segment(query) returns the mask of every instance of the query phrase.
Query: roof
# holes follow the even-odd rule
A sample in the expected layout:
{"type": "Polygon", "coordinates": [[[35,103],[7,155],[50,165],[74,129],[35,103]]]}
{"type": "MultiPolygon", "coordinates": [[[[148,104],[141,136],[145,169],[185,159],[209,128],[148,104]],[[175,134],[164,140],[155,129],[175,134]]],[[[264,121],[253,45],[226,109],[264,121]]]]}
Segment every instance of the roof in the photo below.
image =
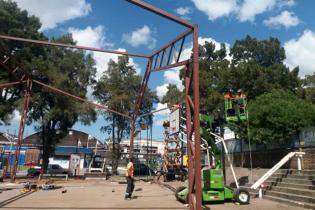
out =
{"type": "MultiPolygon", "coordinates": [[[[92,147],[96,147],[96,142],[98,142],[98,143],[97,147],[101,148],[104,146],[103,143],[98,140],[94,137],[92,137],[88,134],[81,131],[73,130],[69,130],[68,134],[63,138],[55,145],[58,147],[85,147],[83,148],[92,147]]],[[[35,145],[41,146],[42,144],[41,131],[37,133],[33,134],[23,139],[22,145],[28,146],[35,145]]]]}

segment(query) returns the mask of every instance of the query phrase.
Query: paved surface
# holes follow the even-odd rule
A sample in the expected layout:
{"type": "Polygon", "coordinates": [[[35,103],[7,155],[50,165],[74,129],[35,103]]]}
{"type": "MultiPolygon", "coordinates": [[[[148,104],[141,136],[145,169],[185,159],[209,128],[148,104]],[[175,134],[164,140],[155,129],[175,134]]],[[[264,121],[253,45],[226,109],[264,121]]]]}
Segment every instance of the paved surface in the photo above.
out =
{"type": "MultiPolygon", "coordinates": [[[[142,190],[134,192],[134,199],[130,200],[124,200],[124,196],[126,185],[124,184],[111,183],[106,181],[90,181],[87,183],[78,182],[65,184],[63,188],[49,191],[38,191],[21,198],[1,207],[4,209],[81,209],[87,210],[92,209],[159,209],[163,210],[170,209],[188,209],[182,204],[177,202],[171,191],[155,184],[151,184],[143,182],[138,182],[135,189],[142,188],[142,190]],[[62,190],[68,190],[63,195],[62,190]]],[[[3,191],[0,196],[8,197],[20,194],[18,190],[3,191]]]]}
{"type": "MultiPolygon", "coordinates": [[[[256,198],[258,199],[251,199],[250,204],[248,205],[239,205],[232,202],[219,203],[213,204],[207,204],[203,206],[208,207],[208,209],[215,210],[231,210],[229,209],[236,210],[305,210],[305,208],[303,208],[292,206],[287,205],[275,202],[264,199],[260,199],[256,198]]],[[[168,182],[164,183],[172,187],[172,188],[176,188],[180,186],[186,186],[189,184],[187,182],[173,181],[172,182],[168,182]]]]}
{"type": "MultiPolygon", "coordinates": [[[[136,190],[140,188],[142,189],[139,191],[135,191],[133,200],[123,200],[126,185],[115,182],[90,180],[92,181],[70,181],[66,183],[60,183],[64,188],[48,191],[39,191],[28,194],[21,194],[18,189],[3,191],[0,195],[0,208],[13,210],[28,209],[49,209],[68,210],[77,209],[81,210],[110,209],[129,209],[133,210],[138,209],[159,209],[163,210],[170,209],[188,209],[184,205],[176,201],[173,192],[156,184],[152,184],[144,182],[136,182],[136,190]],[[66,194],[61,192],[67,190],[66,194]]],[[[227,209],[246,210],[271,210],[275,209],[280,210],[306,210],[304,209],[280,204],[267,200],[253,199],[250,205],[245,205],[241,206],[233,203],[217,204],[207,205],[208,209],[215,210],[227,209]]],[[[180,185],[180,183],[174,182],[173,184],[180,185]]]]}
{"type": "Polygon", "coordinates": [[[249,205],[238,205],[231,202],[231,203],[218,204],[206,205],[208,207],[212,210],[231,210],[229,209],[236,210],[306,210],[305,208],[301,208],[278,203],[264,199],[252,199],[249,205]]]}

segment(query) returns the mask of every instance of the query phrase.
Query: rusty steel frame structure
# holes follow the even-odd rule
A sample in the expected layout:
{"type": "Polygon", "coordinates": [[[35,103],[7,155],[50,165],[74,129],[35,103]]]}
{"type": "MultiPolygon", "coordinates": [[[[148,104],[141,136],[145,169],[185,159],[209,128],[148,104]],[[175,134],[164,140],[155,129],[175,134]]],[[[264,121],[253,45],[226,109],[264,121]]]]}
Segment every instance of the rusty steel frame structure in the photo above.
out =
{"type": "Polygon", "coordinates": [[[126,0],[126,1],[178,24],[180,24],[188,29],[182,33],[159,49],[150,55],[105,49],[81,46],[45,41],[35,40],[12,36],[0,35],[0,39],[60,47],[85,50],[102,52],[127,56],[143,58],[147,59],[147,64],[138,96],[136,100],[135,108],[131,116],[109,109],[105,106],[91,102],[36,80],[32,80],[30,75],[23,74],[19,77],[16,73],[19,68],[10,69],[6,64],[9,59],[7,56],[4,61],[0,61],[0,66],[9,73],[9,75],[16,81],[4,84],[0,84],[0,89],[11,87],[15,85],[24,85],[24,99],[18,137],[15,154],[15,159],[11,181],[15,181],[15,175],[20,149],[22,142],[25,124],[27,117],[29,102],[31,96],[32,86],[34,84],[40,85],[51,90],[68,96],[85,103],[125,117],[129,119],[131,124],[130,137],[130,146],[129,157],[133,157],[133,148],[135,125],[147,86],[152,72],[160,71],[177,67],[184,66],[185,76],[184,80],[185,88],[186,120],[187,136],[188,166],[188,173],[189,206],[191,210],[197,210],[201,209],[202,200],[201,177],[200,133],[199,116],[199,64],[198,41],[198,26],[186,20],[180,18],[141,0],[126,0]],[[180,60],[185,42],[187,36],[192,36],[193,43],[192,54],[191,58],[186,60],[180,60]],[[179,44],[179,49],[176,49],[176,44],[179,44]]]}

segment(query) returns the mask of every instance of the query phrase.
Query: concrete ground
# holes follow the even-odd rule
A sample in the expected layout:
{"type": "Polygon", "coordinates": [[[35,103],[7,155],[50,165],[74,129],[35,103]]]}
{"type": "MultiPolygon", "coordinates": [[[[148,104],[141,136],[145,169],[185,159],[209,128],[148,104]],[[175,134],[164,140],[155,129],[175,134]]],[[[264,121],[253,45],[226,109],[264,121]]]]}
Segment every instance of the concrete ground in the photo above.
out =
{"type": "MultiPolygon", "coordinates": [[[[158,209],[162,210],[171,209],[188,209],[184,205],[176,201],[172,191],[156,184],[152,184],[144,182],[136,182],[134,197],[132,200],[123,200],[126,184],[119,184],[116,182],[90,180],[88,181],[72,181],[58,184],[63,187],[55,190],[45,191],[40,190],[36,192],[22,195],[18,189],[3,191],[0,195],[0,208],[13,210],[28,209],[55,209],[62,210],[83,209],[81,210],[110,209],[114,210],[117,209],[148,209],[158,209]],[[66,194],[61,192],[67,190],[66,194]]],[[[234,209],[247,210],[251,209],[260,210],[270,210],[274,209],[281,210],[304,210],[299,208],[276,203],[271,201],[257,199],[253,199],[250,205],[246,205],[242,206],[231,203],[207,205],[211,210],[230,209],[234,209]]]]}

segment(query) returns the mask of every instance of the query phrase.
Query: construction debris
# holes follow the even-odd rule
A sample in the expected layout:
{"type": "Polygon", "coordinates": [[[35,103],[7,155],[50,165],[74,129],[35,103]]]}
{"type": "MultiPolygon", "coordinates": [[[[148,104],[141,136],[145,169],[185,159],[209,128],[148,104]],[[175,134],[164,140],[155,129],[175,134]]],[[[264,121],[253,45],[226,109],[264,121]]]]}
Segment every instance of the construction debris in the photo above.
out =
{"type": "Polygon", "coordinates": [[[32,183],[28,182],[25,184],[24,185],[23,189],[22,189],[19,191],[23,193],[28,192],[33,192],[38,190],[37,185],[37,184],[32,183]]]}

